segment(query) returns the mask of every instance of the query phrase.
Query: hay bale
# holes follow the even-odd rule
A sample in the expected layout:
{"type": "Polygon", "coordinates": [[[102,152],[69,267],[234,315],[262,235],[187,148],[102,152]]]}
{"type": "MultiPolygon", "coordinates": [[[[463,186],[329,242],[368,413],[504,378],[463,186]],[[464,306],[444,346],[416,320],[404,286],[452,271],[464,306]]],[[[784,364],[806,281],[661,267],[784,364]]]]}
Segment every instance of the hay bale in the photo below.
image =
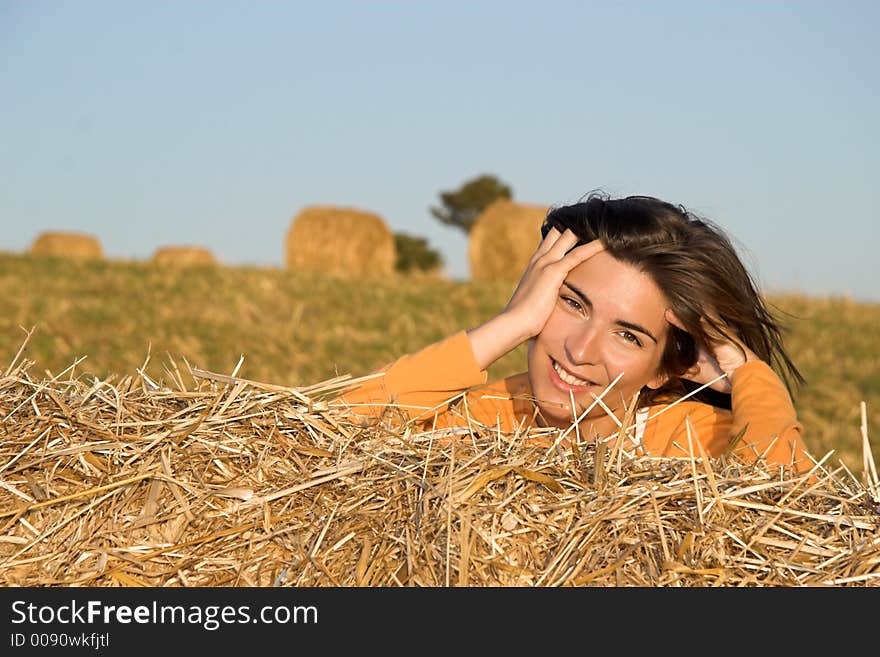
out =
{"type": "Polygon", "coordinates": [[[381,217],[376,214],[355,209],[329,206],[315,206],[306,208],[295,216],[286,235],[285,250],[285,266],[290,270],[333,274],[343,276],[383,276],[393,274],[396,254],[393,234],[381,217]]]}
{"type": "Polygon", "coordinates": [[[92,235],[78,232],[58,231],[45,231],[38,235],[30,247],[30,254],[59,256],[76,258],[99,259],[103,257],[103,248],[98,238],[92,235]]]}
{"type": "Polygon", "coordinates": [[[518,280],[540,241],[540,228],[550,207],[518,203],[502,199],[492,203],[478,216],[470,232],[468,250],[471,278],[475,281],[506,280],[518,280]]]}
{"type": "Polygon", "coordinates": [[[177,267],[200,266],[216,265],[217,261],[213,254],[206,248],[200,246],[186,245],[166,245],[156,249],[152,256],[151,261],[159,265],[177,267]]]}
{"type": "Polygon", "coordinates": [[[681,587],[824,586],[863,587],[880,585],[880,487],[866,439],[865,474],[817,464],[817,482],[782,476],[775,468],[743,463],[730,456],[712,460],[650,457],[627,451],[618,443],[579,442],[579,447],[554,450],[528,444],[541,435],[553,444],[558,430],[529,429],[527,433],[504,433],[475,423],[466,437],[453,442],[443,430],[422,433],[362,423],[331,398],[349,382],[342,377],[294,389],[186,367],[169,388],[138,372],[101,383],[100,395],[86,377],[48,379],[30,375],[33,362],[18,354],[0,376],[0,413],[14,429],[0,439],[0,463],[6,464],[0,494],[0,586],[182,586],[399,587],[598,586],[681,587]]]}

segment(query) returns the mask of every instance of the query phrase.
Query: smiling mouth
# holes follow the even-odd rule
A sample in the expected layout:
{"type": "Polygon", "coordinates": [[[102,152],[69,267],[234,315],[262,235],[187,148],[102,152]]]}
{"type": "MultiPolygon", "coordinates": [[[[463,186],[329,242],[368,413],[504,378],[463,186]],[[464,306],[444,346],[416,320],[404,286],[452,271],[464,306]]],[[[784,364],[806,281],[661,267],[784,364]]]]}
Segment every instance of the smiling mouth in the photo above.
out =
{"type": "Polygon", "coordinates": [[[598,385],[596,382],[588,380],[581,379],[574,376],[565,370],[558,362],[551,358],[552,368],[561,381],[569,386],[586,388],[587,387],[598,385]]]}

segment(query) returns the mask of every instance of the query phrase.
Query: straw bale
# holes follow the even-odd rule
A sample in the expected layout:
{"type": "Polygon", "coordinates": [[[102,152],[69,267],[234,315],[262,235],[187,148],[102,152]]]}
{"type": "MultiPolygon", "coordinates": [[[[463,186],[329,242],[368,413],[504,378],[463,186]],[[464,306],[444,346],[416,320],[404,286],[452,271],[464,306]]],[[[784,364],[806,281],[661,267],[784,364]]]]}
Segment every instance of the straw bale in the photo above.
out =
{"type": "Polygon", "coordinates": [[[354,276],[384,276],[393,274],[396,254],[393,234],[380,216],[373,213],[351,208],[328,206],[312,206],[304,209],[294,217],[286,235],[285,250],[285,264],[288,269],[349,277],[354,276]]]}
{"type": "Polygon", "coordinates": [[[873,466],[861,478],[820,458],[812,478],[791,478],[766,467],[728,459],[673,459],[631,454],[613,442],[581,442],[564,449],[523,444],[528,434],[505,434],[475,424],[465,437],[360,423],[332,397],[352,380],[342,377],[297,389],[166,364],[167,381],[154,381],[142,373],[90,381],[67,370],[51,378],[30,377],[31,362],[20,353],[0,376],[0,586],[336,586],[547,586],[814,586],[871,587],[880,585],[880,486],[873,466]]]}
{"type": "Polygon", "coordinates": [[[104,256],[102,244],[97,237],[89,234],[71,231],[44,231],[37,236],[30,246],[29,252],[34,254],[93,259],[100,259],[104,256]]]}
{"type": "Polygon", "coordinates": [[[501,199],[492,203],[479,215],[471,229],[468,246],[468,254],[471,277],[473,281],[518,280],[540,241],[540,228],[550,207],[518,203],[510,200],[501,199]]]}
{"type": "Polygon", "coordinates": [[[176,267],[199,266],[214,265],[218,263],[211,251],[204,247],[191,245],[167,245],[158,248],[154,251],[151,260],[158,265],[176,267]]]}

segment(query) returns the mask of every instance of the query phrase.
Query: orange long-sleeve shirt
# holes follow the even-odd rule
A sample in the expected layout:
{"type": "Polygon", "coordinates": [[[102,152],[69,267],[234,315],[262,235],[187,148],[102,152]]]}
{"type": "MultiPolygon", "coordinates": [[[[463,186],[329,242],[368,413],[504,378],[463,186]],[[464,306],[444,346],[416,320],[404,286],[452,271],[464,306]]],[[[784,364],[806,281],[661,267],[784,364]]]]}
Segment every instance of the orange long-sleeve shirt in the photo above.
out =
{"type": "MultiPolygon", "coordinates": [[[[384,375],[369,379],[358,387],[340,396],[339,400],[360,415],[376,418],[392,409],[425,429],[467,426],[477,423],[505,432],[536,426],[536,411],[526,373],[520,373],[487,385],[487,372],[477,365],[467,333],[461,331],[414,354],[403,356],[380,370],[384,375]]],[[[655,456],[688,457],[691,450],[699,457],[699,447],[689,447],[687,422],[693,440],[699,440],[707,454],[717,457],[727,450],[736,436],[743,432],[732,451],[750,463],[762,457],[769,463],[793,468],[794,472],[805,472],[814,462],[806,454],[801,425],[787,390],[775,372],[764,362],[755,360],[739,367],[732,378],[732,410],[718,408],[702,402],[689,400],[652,406],[638,412],[629,435],[635,447],[655,456]]]]}

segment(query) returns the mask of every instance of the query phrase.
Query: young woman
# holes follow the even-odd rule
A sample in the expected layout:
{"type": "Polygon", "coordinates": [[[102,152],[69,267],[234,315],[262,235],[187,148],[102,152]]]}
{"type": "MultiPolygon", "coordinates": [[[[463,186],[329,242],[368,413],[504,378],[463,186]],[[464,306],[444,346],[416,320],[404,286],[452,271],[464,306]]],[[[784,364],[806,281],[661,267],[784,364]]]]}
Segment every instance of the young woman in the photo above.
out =
{"type": "Polygon", "coordinates": [[[415,423],[425,429],[482,425],[505,433],[533,427],[571,428],[564,440],[624,437],[628,448],[658,456],[700,456],[700,448],[713,457],[730,450],[749,463],[759,459],[797,474],[814,465],[805,450],[801,428],[789,392],[790,382],[803,380],[783,347],[780,327],[767,308],[752,279],[723,231],[680,207],[646,195],[614,199],[595,192],[579,203],[550,210],[542,228],[542,239],[504,310],[481,325],[455,334],[414,354],[404,356],[380,370],[382,374],[340,397],[353,411],[373,418],[387,417],[415,423]],[[528,371],[487,385],[487,369],[492,363],[527,341],[528,371]]]}

